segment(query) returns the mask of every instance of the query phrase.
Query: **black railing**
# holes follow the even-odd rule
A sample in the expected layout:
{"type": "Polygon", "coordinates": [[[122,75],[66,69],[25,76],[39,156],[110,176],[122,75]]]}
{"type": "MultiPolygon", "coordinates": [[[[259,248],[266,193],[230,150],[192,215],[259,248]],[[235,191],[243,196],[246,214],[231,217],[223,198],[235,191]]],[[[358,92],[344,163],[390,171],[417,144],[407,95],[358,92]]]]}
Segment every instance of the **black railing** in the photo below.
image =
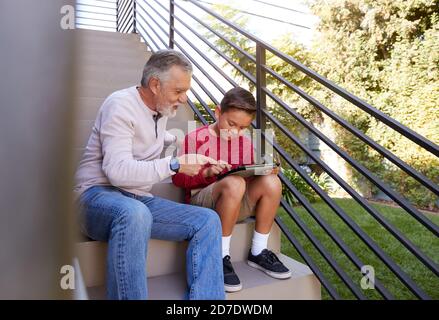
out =
{"type": "MultiPolygon", "coordinates": [[[[439,228],[405,198],[335,143],[267,87],[267,76],[271,77],[288,88],[366,144],[434,194],[439,195],[439,186],[313,97],[268,66],[266,59],[267,53],[274,55],[332,92],[386,125],[433,155],[439,158],[439,147],[433,143],[317,73],[226,19],[212,10],[194,0],[169,1],[150,0],[146,1],[120,0],[117,4],[117,31],[122,32],[137,32],[143,39],[150,51],[166,48],[175,48],[185,54],[194,64],[193,87],[189,90],[195,101],[188,101],[196,117],[204,124],[215,117],[208,100],[216,105],[227,87],[239,85],[226,69],[199,47],[199,43],[206,45],[231,68],[238,72],[255,88],[258,108],[254,127],[262,130],[262,140],[265,136],[264,130],[268,123],[284,134],[292,145],[300,149],[325,172],[395,239],[436,277],[439,276],[439,268],[436,262],[417,246],[338,174],[270,112],[267,106],[267,97],[296,121],[318,138],[372,184],[379,189],[411,216],[429,233],[437,237],[439,233],[439,228]],[[254,43],[255,56],[245,50],[200,18],[193,10],[201,12],[254,43]],[[254,74],[232,59],[216,45],[190,25],[191,20],[248,59],[254,66],[254,74]]],[[[275,152],[299,175],[358,238],[417,298],[424,299],[430,298],[420,286],[372,239],[370,235],[318,185],[292,156],[278,143],[270,141],[275,152]]],[[[282,198],[281,204],[287,214],[355,297],[359,299],[367,299],[364,293],[300,217],[295,208],[282,198]]],[[[356,268],[360,270],[366,265],[334,229],[300,192],[284,174],[278,174],[284,186],[356,268]]],[[[340,295],[332,284],[281,218],[277,216],[276,221],[285,236],[308,265],[332,298],[339,299],[340,295]]],[[[375,280],[375,288],[384,299],[395,298],[380,280],[375,280]]]]}

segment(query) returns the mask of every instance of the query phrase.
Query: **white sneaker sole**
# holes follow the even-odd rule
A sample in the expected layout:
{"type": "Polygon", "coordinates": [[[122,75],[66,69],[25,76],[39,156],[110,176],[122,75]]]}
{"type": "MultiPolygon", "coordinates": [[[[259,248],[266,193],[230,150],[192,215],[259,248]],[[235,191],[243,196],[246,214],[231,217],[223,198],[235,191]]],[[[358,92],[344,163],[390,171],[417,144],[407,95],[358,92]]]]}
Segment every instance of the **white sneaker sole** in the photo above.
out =
{"type": "Polygon", "coordinates": [[[242,284],[236,285],[232,286],[234,285],[228,285],[224,284],[224,288],[226,292],[236,292],[242,290],[242,284]]]}
{"type": "Polygon", "coordinates": [[[262,267],[255,263],[251,261],[247,260],[248,265],[254,268],[258,269],[262,271],[268,275],[276,279],[286,279],[290,278],[292,274],[291,271],[280,273],[273,272],[262,267]]]}

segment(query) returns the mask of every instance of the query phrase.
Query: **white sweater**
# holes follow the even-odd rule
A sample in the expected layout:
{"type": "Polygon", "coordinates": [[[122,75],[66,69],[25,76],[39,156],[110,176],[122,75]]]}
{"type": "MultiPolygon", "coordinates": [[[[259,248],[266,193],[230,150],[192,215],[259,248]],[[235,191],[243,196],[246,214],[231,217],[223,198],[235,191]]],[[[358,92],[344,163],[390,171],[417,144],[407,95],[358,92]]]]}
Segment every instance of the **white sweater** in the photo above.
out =
{"type": "Polygon", "coordinates": [[[79,197],[85,190],[92,186],[101,185],[105,186],[112,185],[135,194],[152,196],[149,192],[153,185],[174,174],[170,167],[170,156],[159,160],[159,158],[165,144],[171,144],[175,137],[166,131],[167,117],[160,117],[157,122],[157,138],[155,129],[156,123],[153,117],[158,114],[146,106],[142,100],[135,86],[112,93],[106,100],[99,110],[88,142],[75,176],[75,185],[74,189],[75,197],[79,197]]]}

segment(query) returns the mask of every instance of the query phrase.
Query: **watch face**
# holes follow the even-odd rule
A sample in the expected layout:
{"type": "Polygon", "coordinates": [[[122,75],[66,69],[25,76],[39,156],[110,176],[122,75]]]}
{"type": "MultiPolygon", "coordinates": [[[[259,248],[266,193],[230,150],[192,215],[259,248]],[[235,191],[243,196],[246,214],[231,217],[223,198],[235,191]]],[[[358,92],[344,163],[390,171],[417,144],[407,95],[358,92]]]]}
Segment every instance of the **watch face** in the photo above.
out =
{"type": "Polygon", "coordinates": [[[170,164],[171,170],[176,171],[178,170],[180,166],[178,160],[174,158],[172,158],[170,164]]]}

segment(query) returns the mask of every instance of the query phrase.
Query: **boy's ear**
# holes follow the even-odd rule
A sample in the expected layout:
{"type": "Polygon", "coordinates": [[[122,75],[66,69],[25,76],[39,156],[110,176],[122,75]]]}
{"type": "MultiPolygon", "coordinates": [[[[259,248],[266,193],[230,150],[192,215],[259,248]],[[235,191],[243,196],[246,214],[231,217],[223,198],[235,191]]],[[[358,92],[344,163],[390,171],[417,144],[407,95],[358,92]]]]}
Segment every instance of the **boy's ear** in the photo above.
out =
{"type": "Polygon", "coordinates": [[[215,109],[215,115],[216,119],[218,119],[221,113],[221,109],[220,105],[217,105],[215,109]]]}

